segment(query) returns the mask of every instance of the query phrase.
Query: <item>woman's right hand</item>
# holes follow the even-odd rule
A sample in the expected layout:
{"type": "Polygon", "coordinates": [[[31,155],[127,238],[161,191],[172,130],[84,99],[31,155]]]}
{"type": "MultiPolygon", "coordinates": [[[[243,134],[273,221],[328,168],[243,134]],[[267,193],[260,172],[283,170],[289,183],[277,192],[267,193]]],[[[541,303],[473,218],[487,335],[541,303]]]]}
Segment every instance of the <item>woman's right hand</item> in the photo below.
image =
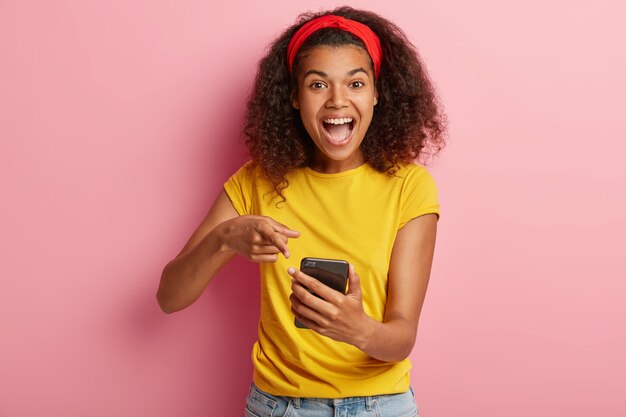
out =
{"type": "Polygon", "coordinates": [[[279,253],[283,254],[288,259],[290,255],[287,244],[289,238],[298,238],[301,234],[297,231],[293,230],[271,218],[265,216],[243,215],[228,220],[219,225],[222,244],[228,249],[238,253],[247,258],[255,262],[276,262],[279,253]]]}
{"type": "Polygon", "coordinates": [[[239,216],[226,193],[222,190],[205,218],[194,232],[178,256],[168,263],[163,270],[157,296],[158,301],[163,311],[169,313],[183,309],[194,303],[219,270],[237,253],[255,262],[276,262],[279,252],[289,258],[288,239],[299,237],[300,233],[291,229],[269,217],[247,215],[239,216]]]}

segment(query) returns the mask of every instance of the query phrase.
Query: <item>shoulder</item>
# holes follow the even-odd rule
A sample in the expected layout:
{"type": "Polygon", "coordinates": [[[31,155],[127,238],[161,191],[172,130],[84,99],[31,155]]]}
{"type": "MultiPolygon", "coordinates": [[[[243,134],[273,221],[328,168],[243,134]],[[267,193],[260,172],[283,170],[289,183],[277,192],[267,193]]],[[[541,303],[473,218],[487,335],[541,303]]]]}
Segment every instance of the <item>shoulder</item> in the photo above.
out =
{"type": "Polygon", "coordinates": [[[435,186],[435,182],[433,177],[426,167],[416,163],[403,163],[405,164],[400,164],[398,170],[394,173],[394,177],[400,180],[404,183],[417,185],[421,184],[426,185],[435,186]]]}
{"type": "Polygon", "coordinates": [[[409,221],[424,214],[435,213],[439,218],[439,211],[440,211],[437,187],[433,177],[430,173],[424,166],[414,163],[402,165],[395,175],[402,180],[402,185],[401,197],[402,205],[402,214],[400,228],[409,221]]]}
{"type": "Polygon", "coordinates": [[[374,186],[401,188],[411,187],[423,183],[434,183],[433,177],[425,167],[416,163],[411,162],[407,163],[400,163],[395,166],[389,171],[379,171],[367,163],[365,168],[360,172],[364,181],[370,183],[374,186]]]}
{"type": "Polygon", "coordinates": [[[398,165],[398,169],[395,174],[401,176],[420,175],[430,175],[429,171],[424,166],[414,162],[409,163],[401,163],[398,165]]]}
{"type": "Polygon", "coordinates": [[[253,161],[249,160],[242,165],[236,172],[232,174],[228,181],[229,182],[234,182],[244,184],[257,185],[264,180],[263,172],[260,166],[253,161]]]}
{"type": "Polygon", "coordinates": [[[259,171],[259,167],[251,160],[249,160],[243,164],[242,165],[233,175],[232,173],[232,177],[251,177],[257,175],[259,171]]]}
{"type": "Polygon", "coordinates": [[[248,161],[241,166],[234,174],[232,174],[224,184],[224,190],[239,214],[254,214],[256,204],[262,196],[268,194],[272,189],[267,181],[263,179],[261,168],[252,161],[248,161]]]}
{"type": "Polygon", "coordinates": [[[258,175],[257,170],[251,160],[242,165],[239,169],[230,176],[224,185],[225,190],[230,196],[235,191],[242,192],[246,192],[252,188],[255,182],[255,179],[258,175]]]}
{"type": "Polygon", "coordinates": [[[395,177],[401,182],[402,195],[408,200],[417,198],[421,200],[426,198],[427,199],[435,201],[438,199],[438,191],[436,183],[430,172],[422,165],[415,163],[402,164],[399,170],[395,173],[395,177]]]}

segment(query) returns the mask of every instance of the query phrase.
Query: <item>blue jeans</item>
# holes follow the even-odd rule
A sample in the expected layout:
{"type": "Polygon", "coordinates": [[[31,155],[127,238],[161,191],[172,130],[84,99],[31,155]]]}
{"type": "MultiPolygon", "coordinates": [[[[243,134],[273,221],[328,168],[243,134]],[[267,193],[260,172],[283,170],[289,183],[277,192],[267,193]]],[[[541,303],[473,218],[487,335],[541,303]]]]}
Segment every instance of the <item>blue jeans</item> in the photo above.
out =
{"type": "Polygon", "coordinates": [[[253,384],[246,399],[245,417],[252,417],[418,417],[418,411],[412,388],[403,394],[382,395],[363,397],[352,397],[336,399],[299,397],[291,397],[275,396],[262,391],[253,384]]]}

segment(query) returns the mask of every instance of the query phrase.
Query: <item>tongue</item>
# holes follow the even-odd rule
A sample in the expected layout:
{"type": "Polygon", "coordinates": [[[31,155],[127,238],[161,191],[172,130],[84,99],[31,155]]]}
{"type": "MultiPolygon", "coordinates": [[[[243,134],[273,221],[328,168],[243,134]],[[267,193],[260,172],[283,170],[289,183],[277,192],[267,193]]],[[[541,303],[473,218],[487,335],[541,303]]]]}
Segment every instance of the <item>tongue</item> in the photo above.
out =
{"type": "Polygon", "coordinates": [[[325,125],[326,129],[330,134],[334,140],[338,141],[342,141],[347,138],[351,131],[350,127],[350,123],[339,124],[341,125],[327,124],[325,125]]]}

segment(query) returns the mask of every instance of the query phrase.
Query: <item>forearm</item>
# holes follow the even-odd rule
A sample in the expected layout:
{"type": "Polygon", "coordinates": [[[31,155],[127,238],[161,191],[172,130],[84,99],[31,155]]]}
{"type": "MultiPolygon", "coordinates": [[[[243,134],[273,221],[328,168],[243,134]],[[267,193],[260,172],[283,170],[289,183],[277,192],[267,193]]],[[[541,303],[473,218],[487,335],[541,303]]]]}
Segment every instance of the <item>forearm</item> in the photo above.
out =
{"type": "Polygon", "coordinates": [[[200,296],[209,283],[221,268],[234,256],[235,252],[227,248],[222,242],[221,235],[221,228],[218,226],[205,236],[199,244],[189,251],[177,257],[166,265],[162,273],[160,284],[157,294],[158,303],[164,312],[170,313],[184,309],[195,302],[200,296]]]}
{"type": "Polygon", "coordinates": [[[412,325],[407,319],[399,318],[391,319],[386,322],[379,322],[369,317],[364,322],[362,333],[362,337],[356,341],[355,346],[374,358],[383,361],[396,362],[406,359],[409,355],[414,345],[416,336],[416,326],[412,325]]]}
{"type": "Polygon", "coordinates": [[[357,347],[377,359],[388,361],[397,361],[405,359],[410,354],[415,342],[420,314],[427,290],[433,258],[436,235],[437,218],[436,214],[428,214],[413,219],[404,226],[398,233],[393,249],[389,272],[389,278],[385,316],[382,323],[368,317],[364,322],[364,329],[360,331],[364,336],[357,347]]]}

